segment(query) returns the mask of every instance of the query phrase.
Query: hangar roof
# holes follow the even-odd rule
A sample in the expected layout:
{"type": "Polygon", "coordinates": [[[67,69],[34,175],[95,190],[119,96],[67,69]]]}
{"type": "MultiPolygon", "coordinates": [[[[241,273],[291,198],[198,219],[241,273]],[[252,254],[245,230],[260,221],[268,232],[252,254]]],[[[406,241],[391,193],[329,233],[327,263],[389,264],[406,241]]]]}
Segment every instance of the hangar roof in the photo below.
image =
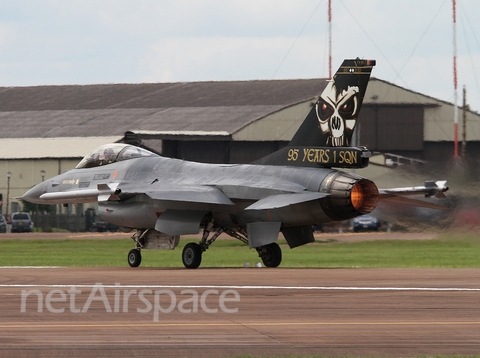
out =
{"type": "Polygon", "coordinates": [[[139,84],[88,85],[17,87],[0,87],[0,138],[31,138],[80,137],[122,135],[127,131],[177,134],[181,132],[191,135],[196,133],[200,136],[208,134],[227,138],[233,133],[253,121],[287,106],[310,99],[320,94],[326,84],[325,79],[305,79],[300,80],[245,81],[139,84]]]}
{"type": "Polygon", "coordinates": [[[137,84],[79,85],[51,86],[16,87],[0,87],[0,112],[15,111],[76,110],[123,109],[142,108],[146,109],[157,108],[185,108],[247,106],[275,106],[296,103],[317,96],[322,91],[326,84],[326,79],[301,79],[297,80],[271,80],[171,83],[137,84]]]}
{"type": "Polygon", "coordinates": [[[0,138],[44,138],[67,137],[71,136],[80,137],[122,135],[127,131],[168,131],[213,132],[222,131],[227,134],[234,132],[250,121],[283,107],[282,106],[265,106],[199,107],[135,109],[55,110],[4,112],[0,112],[0,125],[2,129],[0,138]]]}
{"type": "MultiPolygon", "coordinates": [[[[140,133],[146,137],[161,139],[172,138],[238,140],[289,140],[310,108],[312,100],[322,92],[327,83],[326,79],[299,79],[295,80],[277,80],[132,84],[79,85],[19,87],[0,87],[0,138],[64,138],[71,137],[84,138],[103,136],[122,136],[128,131],[140,133]]],[[[372,77],[363,104],[390,104],[441,107],[442,101],[372,77]]],[[[435,113],[431,116],[425,115],[426,140],[447,140],[451,135],[448,130],[451,120],[447,110],[442,110],[447,114],[441,117],[435,113]]],[[[442,104],[453,108],[451,104],[442,104]]]]}

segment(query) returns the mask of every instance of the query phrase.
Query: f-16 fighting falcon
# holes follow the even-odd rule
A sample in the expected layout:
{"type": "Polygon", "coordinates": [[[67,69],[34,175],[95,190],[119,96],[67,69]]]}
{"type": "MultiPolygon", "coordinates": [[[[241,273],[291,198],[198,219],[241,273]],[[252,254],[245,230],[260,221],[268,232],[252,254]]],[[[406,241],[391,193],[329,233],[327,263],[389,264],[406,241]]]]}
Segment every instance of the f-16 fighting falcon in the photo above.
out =
{"type": "Polygon", "coordinates": [[[130,267],[140,266],[142,249],[175,249],[181,235],[197,234],[204,229],[200,242],[186,244],[181,255],[185,268],[198,268],[203,254],[221,234],[225,233],[256,249],[265,266],[276,267],[282,262],[282,251],[276,242],[281,232],[291,249],[314,241],[312,226],[330,222],[346,220],[372,212],[381,200],[416,206],[441,209],[446,207],[406,196],[423,193],[426,197],[445,197],[446,181],[426,182],[424,186],[379,190],[373,182],[356,174],[336,169],[362,168],[368,165],[370,153],[365,147],[351,147],[353,133],[375,60],[344,60],[344,61],[311,110],[288,145],[284,148],[251,164],[205,164],[164,157],[135,146],[117,143],[101,146],[85,157],[74,169],[40,183],[24,194],[22,198],[29,202],[41,204],[98,203],[98,214],[108,222],[117,225],[125,232],[134,231],[135,247],[127,254],[130,267]]]}

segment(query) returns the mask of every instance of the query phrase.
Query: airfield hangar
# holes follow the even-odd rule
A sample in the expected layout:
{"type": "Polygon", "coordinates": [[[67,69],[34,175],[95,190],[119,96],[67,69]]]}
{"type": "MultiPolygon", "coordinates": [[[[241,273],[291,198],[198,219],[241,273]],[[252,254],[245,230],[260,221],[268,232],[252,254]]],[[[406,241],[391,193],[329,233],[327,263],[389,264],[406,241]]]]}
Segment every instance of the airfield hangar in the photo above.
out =
{"type": "MultiPolygon", "coordinates": [[[[249,163],[285,146],[291,138],[327,84],[326,79],[284,80],[137,84],[82,85],[19,87],[0,87],[0,192],[3,196],[3,213],[21,210],[21,205],[16,198],[42,180],[75,167],[79,160],[97,146],[110,142],[125,142],[141,146],[166,156],[189,160],[214,163],[249,163]],[[8,192],[9,209],[5,207],[8,192]]],[[[370,161],[378,167],[393,168],[400,164],[420,163],[445,164],[453,155],[453,104],[372,77],[368,87],[356,131],[356,144],[366,146],[372,151],[382,155],[370,161]]],[[[467,148],[466,155],[474,158],[480,147],[480,114],[466,110],[465,121],[467,148]]]]}

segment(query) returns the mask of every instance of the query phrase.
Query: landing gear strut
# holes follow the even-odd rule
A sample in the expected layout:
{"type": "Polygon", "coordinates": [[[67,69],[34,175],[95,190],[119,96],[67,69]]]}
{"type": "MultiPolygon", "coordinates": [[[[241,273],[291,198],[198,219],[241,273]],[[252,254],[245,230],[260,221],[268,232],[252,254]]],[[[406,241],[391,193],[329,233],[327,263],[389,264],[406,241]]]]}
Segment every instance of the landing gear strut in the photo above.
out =
{"type": "Polygon", "coordinates": [[[135,246],[136,248],[129,251],[127,258],[128,260],[128,264],[132,267],[137,267],[140,265],[142,257],[141,256],[141,249],[144,245],[143,246],[144,241],[143,240],[148,231],[149,230],[144,230],[142,233],[140,230],[136,230],[138,231],[134,234],[132,238],[135,242],[135,246]]]}
{"type": "MultiPolygon", "coordinates": [[[[234,238],[239,240],[248,245],[249,243],[248,235],[245,229],[239,228],[233,229],[226,227],[222,227],[215,223],[212,215],[210,213],[202,222],[204,228],[201,240],[197,243],[189,243],[183,248],[182,255],[182,260],[183,264],[186,268],[193,269],[198,268],[202,261],[202,255],[221,234],[225,233],[234,238]],[[214,234],[209,238],[211,233],[214,234]]],[[[141,249],[145,248],[162,249],[169,249],[173,250],[178,244],[179,240],[179,236],[169,236],[156,231],[152,229],[137,229],[136,233],[131,237],[135,242],[135,248],[129,251],[128,256],[128,264],[132,267],[138,267],[142,261],[141,249]]],[[[259,256],[266,267],[275,267],[279,266],[282,260],[282,252],[278,244],[274,242],[260,247],[256,247],[259,256]]]]}
{"type": "Polygon", "coordinates": [[[202,258],[202,253],[207,250],[212,243],[217,239],[224,230],[221,228],[217,228],[215,232],[209,240],[208,237],[214,226],[214,221],[212,217],[210,220],[204,228],[201,241],[197,244],[198,243],[190,243],[185,246],[182,253],[182,262],[186,268],[197,268],[200,266],[202,258]]]}
{"type": "MultiPolygon", "coordinates": [[[[183,263],[186,268],[197,268],[200,266],[203,252],[207,250],[212,243],[223,233],[225,233],[247,244],[249,243],[246,231],[244,230],[240,230],[236,231],[229,228],[215,227],[214,219],[210,216],[209,220],[204,227],[202,238],[199,243],[190,243],[185,246],[182,253],[182,259],[183,263]],[[213,230],[215,232],[209,240],[208,237],[213,230]]],[[[266,267],[278,267],[282,260],[282,252],[280,246],[274,242],[269,244],[256,248],[259,256],[266,267]]]]}

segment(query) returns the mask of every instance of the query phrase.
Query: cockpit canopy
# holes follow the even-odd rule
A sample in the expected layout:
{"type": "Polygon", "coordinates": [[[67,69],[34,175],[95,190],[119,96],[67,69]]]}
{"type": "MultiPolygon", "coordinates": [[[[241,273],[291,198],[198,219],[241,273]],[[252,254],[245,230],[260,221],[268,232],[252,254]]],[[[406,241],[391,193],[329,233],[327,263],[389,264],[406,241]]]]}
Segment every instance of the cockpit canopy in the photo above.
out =
{"type": "Polygon", "coordinates": [[[121,143],[113,143],[100,146],[88,155],[84,157],[80,163],[76,167],[75,169],[96,167],[134,158],[156,156],[156,154],[144,149],[130,145],[121,143]]]}

